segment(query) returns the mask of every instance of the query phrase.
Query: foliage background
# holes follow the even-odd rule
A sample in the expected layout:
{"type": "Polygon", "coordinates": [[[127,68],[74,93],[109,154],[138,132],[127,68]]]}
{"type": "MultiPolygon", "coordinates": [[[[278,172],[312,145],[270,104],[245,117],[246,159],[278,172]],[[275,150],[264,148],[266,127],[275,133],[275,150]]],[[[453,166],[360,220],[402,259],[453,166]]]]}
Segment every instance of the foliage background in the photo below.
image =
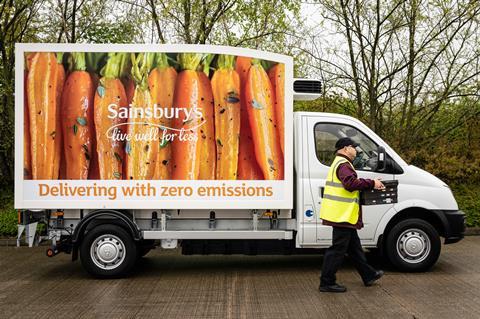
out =
{"type": "Polygon", "coordinates": [[[16,214],[13,209],[14,127],[14,48],[15,42],[140,43],[190,43],[231,45],[271,51],[294,56],[296,77],[317,77],[325,84],[322,98],[310,103],[295,102],[295,110],[334,112],[355,116],[367,124],[391,145],[406,161],[429,171],[451,185],[461,209],[467,212],[468,226],[480,226],[480,105],[480,2],[473,0],[319,0],[308,2],[292,0],[72,0],[5,0],[0,2],[0,234],[15,234],[16,214]]]}

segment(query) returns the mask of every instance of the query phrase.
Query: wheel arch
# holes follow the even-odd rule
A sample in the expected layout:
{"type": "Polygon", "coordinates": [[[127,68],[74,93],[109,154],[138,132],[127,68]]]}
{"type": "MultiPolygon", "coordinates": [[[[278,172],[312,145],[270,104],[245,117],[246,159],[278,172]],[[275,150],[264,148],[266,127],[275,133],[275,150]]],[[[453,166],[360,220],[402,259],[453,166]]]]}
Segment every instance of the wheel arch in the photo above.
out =
{"type": "Polygon", "coordinates": [[[441,237],[445,237],[449,231],[448,226],[448,222],[445,216],[441,211],[437,210],[433,210],[422,207],[409,207],[395,213],[386,223],[382,232],[378,234],[377,243],[377,247],[383,247],[383,241],[385,240],[387,235],[392,228],[401,221],[414,218],[423,220],[427,222],[432,225],[441,237]]]}
{"type": "Polygon", "coordinates": [[[95,210],[84,217],[76,227],[72,236],[72,244],[73,248],[72,261],[78,259],[78,248],[88,229],[103,224],[112,224],[117,225],[125,229],[132,237],[135,242],[141,241],[141,232],[137,225],[134,222],[132,216],[128,211],[106,210],[95,210]]]}

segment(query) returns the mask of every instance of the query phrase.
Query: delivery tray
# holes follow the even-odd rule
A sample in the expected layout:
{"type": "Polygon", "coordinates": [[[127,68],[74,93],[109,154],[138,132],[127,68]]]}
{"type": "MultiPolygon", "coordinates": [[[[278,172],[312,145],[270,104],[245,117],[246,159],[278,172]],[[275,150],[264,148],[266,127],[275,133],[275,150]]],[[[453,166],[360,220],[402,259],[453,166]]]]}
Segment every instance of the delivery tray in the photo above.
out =
{"type": "Polygon", "coordinates": [[[385,189],[381,190],[370,190],[361,192],[360,201],[361,205],[377,205],[397,203],[398,201],[398,180],[387,180],[381,182],[385,185],[385,189]]]}

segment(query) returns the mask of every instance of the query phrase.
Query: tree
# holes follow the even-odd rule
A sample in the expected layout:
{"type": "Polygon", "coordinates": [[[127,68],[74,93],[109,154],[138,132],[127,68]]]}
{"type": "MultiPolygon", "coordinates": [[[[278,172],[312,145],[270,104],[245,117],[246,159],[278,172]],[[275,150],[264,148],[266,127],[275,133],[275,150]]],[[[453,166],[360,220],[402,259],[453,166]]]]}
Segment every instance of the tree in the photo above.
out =
{"type": "MultiPolygon", "coordinates": [[[[471,0],[457,1],[446,0],[431,2],[416,0],[365,1],[358,0],[320,1],[324,19],[330,24],[333,29],[343,36],[343,40],[331,50],[326,50],[316,42],[309,48],[305,49],[311,56],[316,66],[321,65],[323,74],[331,81],[331,91],[345,95],[355,100],[357,105],[356,115],[367,122],[373,129],[388,136],[395,136],[394,142],[400,149],[404,149],[416,142],[421,145],[432,141],[426,131],[440,109],[448,103],[453,103],[461,97],[469,97],[477,102],[480,95],[479,81],[480,63],[478,30],[479,24],[480,2],[471,0]]],[[[463,116],[468,118],[478,114],[478,108],[463,116]]],[[[459,123],[466,119],[461,117],[459,123]]]]}
{"type": "Polygon", "coordinates": [[[299,20],[300,0],[289,1],[269,0],[265,1],[255,0],[246,1],[236,0],[183,0],[179,1],[165,0],[119,0],[124,4],[130,6],[139,14],[146,14],[150,18],[142,27],[147,27],[156,30],[155,42],[165,43],[216,44],[225,44],[233,46],[245,46],[255,48],[263,48],[267,47],[282,52],[285,48],[287,37],[293,34],[296,27],[300,24],[299,20]],[[152,23],[153,27],[146,25],[152,23]]]}
{"type": "Polygon", "coordinates": [[[14,154],[14,86],[15,42],[23,42],[28,39],[32,38],[32,31],[29,27],[35,22],[35,16],[43,2],[39,0],[26,0],[16,1],[10,0],[4,1],[0,4],[0,91],[1,99],[0,108],[0,184],[8,184],[13,180],[14,168],[14,164],[13,160],[14,154]]]}
{"type": "Polygon", "coordinates": [[[42,26],[41,33],[42,41],[47,42],[60,43],[64,42],[69,43],[83,42],[94,43],[127,43],[138,42],[137,33],[140,29],[136,27],[140,19],[139,15],[131,14],[130,9],[115,1],[110,1],[92,0],[88,1],[82,0],[68,0],[64,1],[56,0],[48,0],[48,9],[41,12],[41,19],[46,23],[42,26]]]}

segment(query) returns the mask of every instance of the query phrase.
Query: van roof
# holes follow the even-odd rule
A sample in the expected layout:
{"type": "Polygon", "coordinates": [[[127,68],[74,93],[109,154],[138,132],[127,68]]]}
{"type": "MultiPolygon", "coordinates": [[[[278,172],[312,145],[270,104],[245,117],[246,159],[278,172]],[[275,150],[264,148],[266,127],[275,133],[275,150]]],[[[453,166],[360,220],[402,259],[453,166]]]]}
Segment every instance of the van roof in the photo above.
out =
{"type": "Polygon", "coordinates": [[[320,115],[325,116],[337,118],[352,119],[356,119],[354,117],[342,114],[335,113],[321,112],[313,112],[297,111],[299,112],[294,112],[295,115],[300,116],[305,115],[316,116],[320,115]]]}

